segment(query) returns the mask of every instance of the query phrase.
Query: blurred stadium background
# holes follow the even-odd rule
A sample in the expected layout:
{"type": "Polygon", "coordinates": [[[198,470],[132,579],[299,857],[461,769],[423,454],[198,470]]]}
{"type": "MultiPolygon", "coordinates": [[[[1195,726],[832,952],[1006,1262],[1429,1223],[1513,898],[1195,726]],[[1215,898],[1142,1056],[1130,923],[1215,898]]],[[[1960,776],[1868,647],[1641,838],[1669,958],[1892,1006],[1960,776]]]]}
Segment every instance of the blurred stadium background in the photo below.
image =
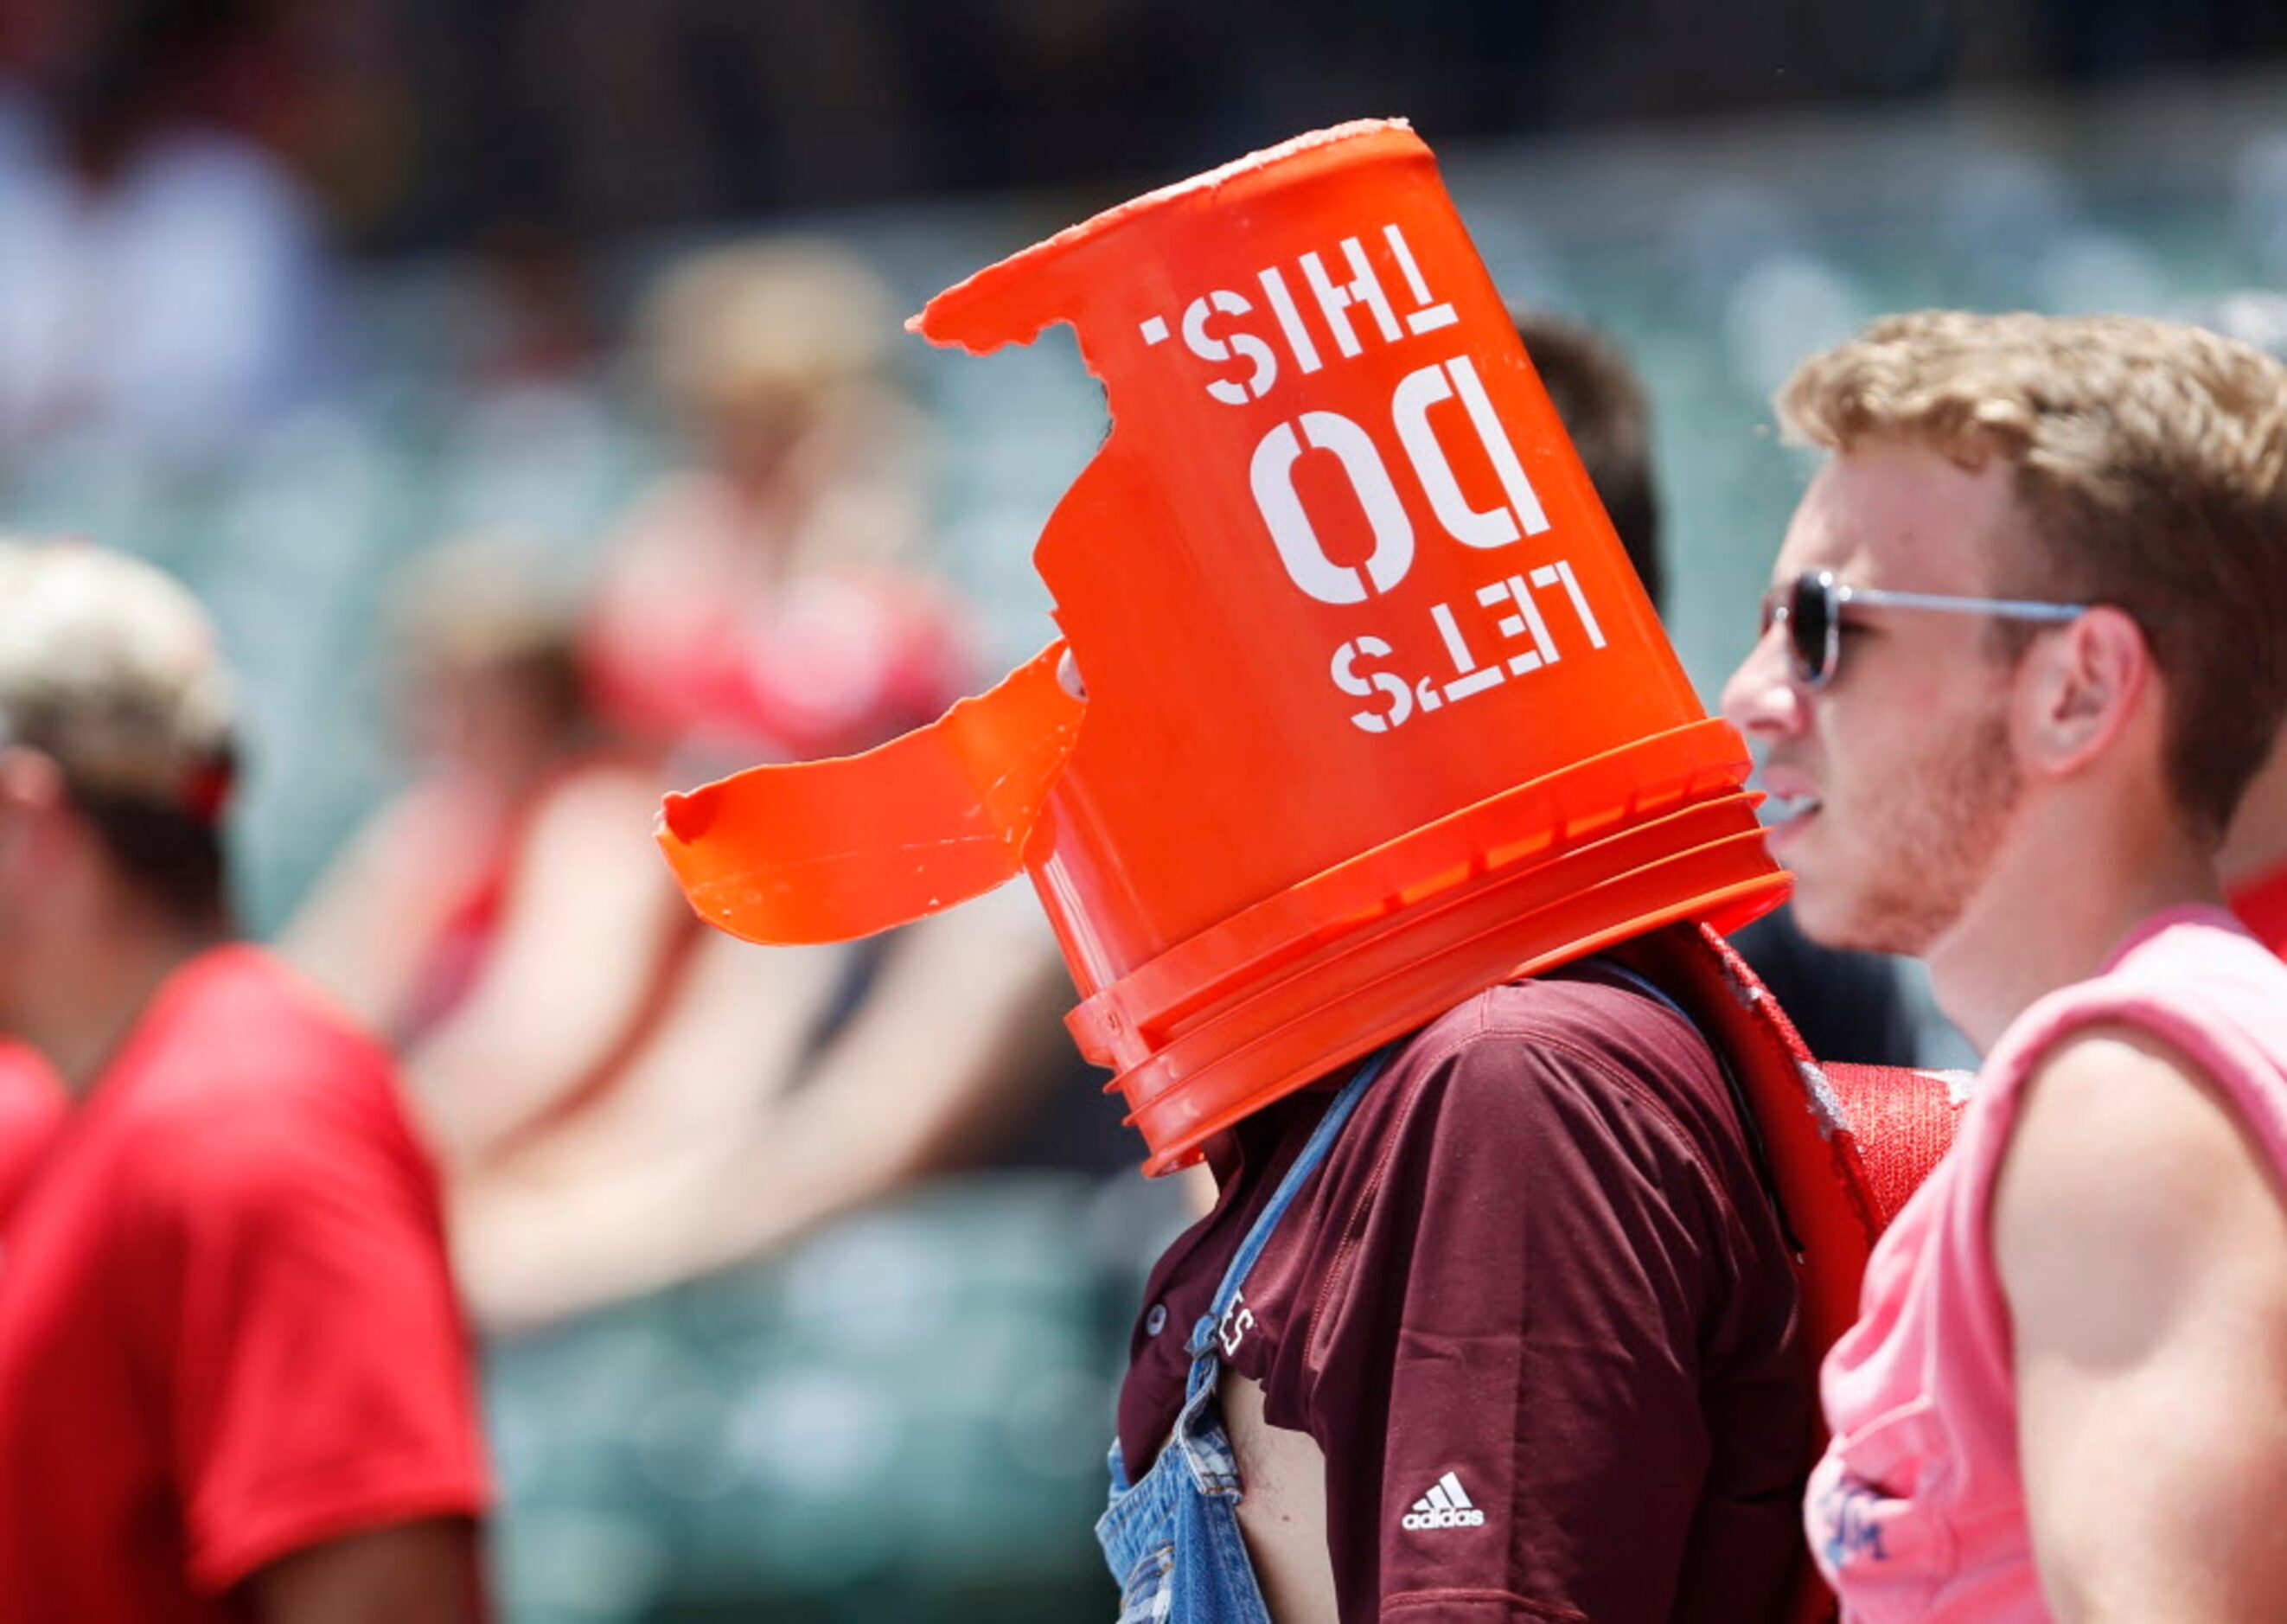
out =
{"type": "MultiPolygon", "coordinates": [[[[2287,286],[2287,10],[2274,0],[1753,0],[1726,7],[1418,0],[1235,6],[1197,0],[541,0],[8,4],[0,5],[0,223],[31,218],[40,121],[145,96],[242,135],[278,187],[251,206],[286,228],[259,319],[290,335],[294,362],[222,413],[20,420],[0,442],[0,527],[84,532],[174,567],[214,606],[248,681],[253,758],[238,831],[249,923],[269,931],[398,776],[379,606],[407,560],[439,536],[503,525],[545,537],[568,575],[588,566],[603,527],[668,455],[623,342],[637,291],[681,251],[759,229],[832,234],[876,265],[906,306],[1093,209],[1313,125],[1366,114],[1407,115],[1432,144],[1495,276],[1514,297],[1578,314],[1617,338],[1643,367],[1657,408],[1677,641],[1705,688],[1745,646],[1767,556],[1803,474],[1771,432],[1767,395],[1795,359],[1884,310],[1935,304],[2171,313],[2287,329],[2272,292],[2287,286]]],[[[495,1349],[489,1399],[508,1505],[498,1542],[513,1624],[736,1619],[1057,1620],[1109,1615],[1087,1534],[1137,1269],[1171,1216],[1136,1180],[1037,1173],[946,1182],[822,1233],[767,1265],[495,1349]]],[[[992,657],[1017,660],[1049,634],[1029,544],[1104,429],[1100,400],[1066,337],[978,360],[903,340],[901,374],[936,425],[930,483],[942,568],[981,606],[992,657]]],[[[230,299],[162,279],[153,298],[225,322],[230,299]]],[[[28,271],[0,264],[0,330],[28,271]]],[[[174,265],[196,281],[196,216],[174,265]]]]}

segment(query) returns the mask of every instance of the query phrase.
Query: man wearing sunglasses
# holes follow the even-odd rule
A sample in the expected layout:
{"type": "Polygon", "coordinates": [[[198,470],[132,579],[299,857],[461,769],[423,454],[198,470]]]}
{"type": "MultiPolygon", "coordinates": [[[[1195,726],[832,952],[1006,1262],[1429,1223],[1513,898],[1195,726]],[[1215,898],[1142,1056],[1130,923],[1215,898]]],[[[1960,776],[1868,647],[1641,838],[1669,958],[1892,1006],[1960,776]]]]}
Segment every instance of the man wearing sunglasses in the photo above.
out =
{"type": "Polygon", "coordinates": [[[1785,534],[1759,642],[1726,688],[1725,711],[1763,750],[1765,786],[1789,809],[1771,847],[1796,873],[1798,917],[1822,940],[1925,957],[1941,1004],[1988,1057],[1954,1149],[1883,1240],[1868,1272],[1860,1324],[1830,1356],[1821,1388],[1834,1441],[1812,1481],[1807,1516],[1814,1550],[1855,1620],[2275,1620],[2287,1604],[2287,1543],[2276,1536],[2287,1456],[2287,971],[2224,911],[2215,856],[2226,827],[2287,711],[2287,368],[2238,343],[2165,322],[1932,313],[1889,319],[1800,368],[1777,402],[1787,431],[1828,453],[1785,534]]]}

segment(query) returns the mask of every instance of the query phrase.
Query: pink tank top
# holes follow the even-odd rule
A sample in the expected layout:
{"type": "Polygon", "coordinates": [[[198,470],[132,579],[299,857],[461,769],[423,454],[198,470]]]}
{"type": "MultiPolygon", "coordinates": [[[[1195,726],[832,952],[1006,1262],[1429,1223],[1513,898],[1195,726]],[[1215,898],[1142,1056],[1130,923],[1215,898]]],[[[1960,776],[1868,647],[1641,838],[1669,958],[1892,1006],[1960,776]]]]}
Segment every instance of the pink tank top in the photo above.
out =
{"type": "Polygon", "coordinates": [[[2132,932],[2098,976],[2045,997],[2018,1018],[1989,1057],[1951,1150],[1877,1245],[1864,1280],[1860,1319],[1826,1359],[1821,1393],[1833,1438],[1809,1482],[1806,1517],[1812,1551],[1853,1624],[2033,1624],[2048,1620],[2031,1554],[2019,1469],[2011,1335],[1989,1236],[1992,1191],[2013,1129],[2026,1076],[2062,1035],[2095,1022],[2123,1022],[2153,1032],[2202,1066],[2238,1109],[2276,1168],[2287,1172],[2287,969],[2222,909],[2187,907],[2151,917],[2132,932]]]}

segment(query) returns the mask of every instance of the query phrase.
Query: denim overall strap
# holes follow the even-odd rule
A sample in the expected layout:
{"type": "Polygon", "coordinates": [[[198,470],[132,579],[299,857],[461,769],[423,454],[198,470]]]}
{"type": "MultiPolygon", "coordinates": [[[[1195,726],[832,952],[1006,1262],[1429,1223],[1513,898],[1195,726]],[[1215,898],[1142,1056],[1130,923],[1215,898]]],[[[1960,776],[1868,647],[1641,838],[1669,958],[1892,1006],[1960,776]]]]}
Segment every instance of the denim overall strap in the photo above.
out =
{"type": "Polygon", "coordinates": [[[1233,1257],[1205,1316],[1196,1324],[1185,1351],[1193,1360],[1187,1382],[1187,1396],[1195,1395],[1212,1373],[1216,1361],[1215,1334],[1297,1194],[1326,1157],[1358,1102],[1386,1064],[1391,1049],[1388,1045],[1370,1056],[1335,1097],[1233,1257]]]}
{"type": "Polygon", "coordinates": [[[1237,1462],[1217,1403],[1218,1327],[1238,1296],[1250,1271],[1308,1178],[1321,1166],[1366,1089],[1380,1073],[1389,1051],[1386,1048],[1368,1059],[1336,1095],[1242,1243],[1187,1346],[1191,1362],[1184,1403],[1156,1462],[1139,1482],[1128,1483],[1120,1443],[1114,1440],[1107,1461],[1112,1493],[1096,1533],[1122,1596],[1118,1624],[1271,1624],[1237,1517],[1242,1489],[1237,1462]]]}

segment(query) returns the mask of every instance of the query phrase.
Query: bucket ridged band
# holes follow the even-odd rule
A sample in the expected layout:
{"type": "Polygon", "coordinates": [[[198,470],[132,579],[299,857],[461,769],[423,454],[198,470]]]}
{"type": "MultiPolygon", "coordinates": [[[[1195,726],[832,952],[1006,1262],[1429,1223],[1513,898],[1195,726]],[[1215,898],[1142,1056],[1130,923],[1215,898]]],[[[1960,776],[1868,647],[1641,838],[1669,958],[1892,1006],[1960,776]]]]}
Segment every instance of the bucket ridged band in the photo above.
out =
{"type": "MultiPolygon", "coordinates": [[[[1697,917],[1726,931],[1753,919],[1784,896],[1785,876],[1773,874],[1750,797],[1735,787],[1745,761],[1709,772],[1680,793],[1641,793],[1574,822],[1555,807],[1571,784],[1533,783],[1452,818],[1390,851],[1370,853],[1191,939],[1081,1004],[1067,1020],[1087,1058],[1110,1068],[1153,1153],[1148,1172],[1183,1166],[1207,1138],[1246,1114],[1444,1012],[1458,994],[1547,969],[1664,923],[1697,917]],[[1433,881],[1389,890],[1390,875],[1436,872],[1433,881]],[[1468,854],[1437,871],[1430,846],[1468,854]]],[[[1587,765],[1622,772],[1642,746],[1587,765]]],[[[1647,746],[1686,747],[1697,741],[1666,736],[1647,746]]]]}

